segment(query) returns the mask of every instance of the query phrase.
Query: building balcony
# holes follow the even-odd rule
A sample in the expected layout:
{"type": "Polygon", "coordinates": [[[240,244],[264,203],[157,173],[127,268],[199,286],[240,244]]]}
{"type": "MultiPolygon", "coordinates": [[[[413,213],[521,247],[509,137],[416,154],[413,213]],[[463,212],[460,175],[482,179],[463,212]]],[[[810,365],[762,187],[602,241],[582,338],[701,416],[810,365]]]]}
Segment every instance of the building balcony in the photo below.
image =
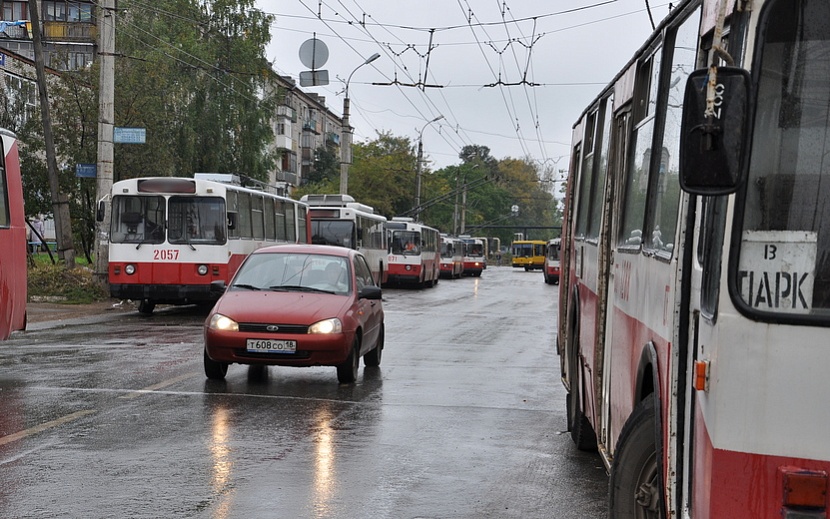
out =
{"type": "Polygon", "coordinates": [[[340,146],[340,134],[336,132],[327,132],[326,137],[326,143],[330,145],[340,146]]]}
{"type": "Polygon", "coordinates": [[[304,122],[302,128],[304,132],[311,132],[316,134],[320,133],[318,121],[314,119],[309,119],[304,122]]]}
{"type": "Polygon", "coordinates": [[[289,106],[285,105],[279,105],[277,108],[277,116],[286,118],[291,120],[291,122],[297,122],[296,110],[295,110],[289,106]]]}
{"type": "Polygon", "coordinates": [[[293,140],[291,137],[284,135],[275,135],[275,144],[276,148],[286,150],[293,150],[293,140]]]}
{"type": "Polygon", "coordinates": [[[97,26],[91,23],[77,22],[49,21],[43,22],[43,40],[62,41],[95,42],[97,37],[97,26]]]}

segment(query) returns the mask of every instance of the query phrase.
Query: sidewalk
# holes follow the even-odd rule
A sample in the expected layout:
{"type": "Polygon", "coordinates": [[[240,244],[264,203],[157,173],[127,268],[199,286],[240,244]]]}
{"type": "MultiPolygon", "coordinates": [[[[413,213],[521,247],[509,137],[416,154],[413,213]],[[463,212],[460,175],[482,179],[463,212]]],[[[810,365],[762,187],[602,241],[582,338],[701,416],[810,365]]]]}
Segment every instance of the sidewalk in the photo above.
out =
{"type": "Polygon", "coordinates": [[[47,302],[28,302],[26,308],[28,325],[56,321],[63,321],[92,316],[113,315],[137,311],[136,305],[131,302],[110,299],[103,301],[87,304],[71,304],[47,302]]]}

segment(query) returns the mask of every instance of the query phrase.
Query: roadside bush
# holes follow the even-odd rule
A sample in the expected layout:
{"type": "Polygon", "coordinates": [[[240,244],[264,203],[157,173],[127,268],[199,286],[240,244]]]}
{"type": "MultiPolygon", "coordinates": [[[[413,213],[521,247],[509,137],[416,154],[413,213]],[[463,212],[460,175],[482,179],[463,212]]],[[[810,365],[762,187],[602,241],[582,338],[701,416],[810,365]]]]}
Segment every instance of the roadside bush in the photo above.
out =
{"type": "Polygon", "coordinates": [[[28,268],[28,292],[30,300],[34,298],[47,298],[51,301],[72,304],[84,304],[106,300],[109,296],[105,289],[95,281],[92,270],[88,267],[79,266],[71,270],[67,269],[62,265],[53,265],[49,263],[36,262],[28,268]]]}

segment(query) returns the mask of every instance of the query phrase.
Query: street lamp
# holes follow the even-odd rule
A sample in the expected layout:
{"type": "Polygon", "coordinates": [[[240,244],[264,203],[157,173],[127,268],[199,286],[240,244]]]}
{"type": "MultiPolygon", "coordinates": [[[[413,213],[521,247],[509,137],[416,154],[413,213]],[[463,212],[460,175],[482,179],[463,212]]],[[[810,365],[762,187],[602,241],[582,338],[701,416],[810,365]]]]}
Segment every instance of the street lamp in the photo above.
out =
{"type": "Polygon", "coordinates": [[[341,143],[340,154],[341,162],[340,185],[340,194],[347,194],[348,186],[348,172],[349,166],[352,161],[351,153],[352,139],[352,130],[349,120],[349,109],[350,103],[348,90],[350,81],[355,72],[361,67],[374,61],[380,57],[380,53],[375,53],[354,69],[348,77],[345,83],[345,95],[343,103],[343,113],[341,131],[341,143]]]}
{"type": "Polygon", "coordinates": [[[415,205],[416,209],[415,216],[415,220],[418,221],[419,219],[421,203],[421,184],[422,168],[423,152],[422,139],[425,128],[429,125],[444,118],[443,114],[427,122],[422,128],[419,133],[417,158],[416,173],[416,194],[415,205]]]}

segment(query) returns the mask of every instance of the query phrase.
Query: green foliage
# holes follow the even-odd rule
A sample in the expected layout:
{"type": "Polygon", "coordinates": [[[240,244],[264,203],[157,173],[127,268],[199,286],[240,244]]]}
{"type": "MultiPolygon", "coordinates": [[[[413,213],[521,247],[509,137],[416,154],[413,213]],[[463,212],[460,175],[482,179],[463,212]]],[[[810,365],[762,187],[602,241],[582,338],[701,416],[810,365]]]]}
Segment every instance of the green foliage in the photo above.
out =
{"type": "Polygon", "coordinates": [[[48,296],[65,298],[66,302],[80,304],[105,300],[110,296],[94,279],[92,271],[88,268],[67,269],[62,265],[54,265],[47,263],[42,263],[38,261],[28,270],[28,296],[48,296]]]}

